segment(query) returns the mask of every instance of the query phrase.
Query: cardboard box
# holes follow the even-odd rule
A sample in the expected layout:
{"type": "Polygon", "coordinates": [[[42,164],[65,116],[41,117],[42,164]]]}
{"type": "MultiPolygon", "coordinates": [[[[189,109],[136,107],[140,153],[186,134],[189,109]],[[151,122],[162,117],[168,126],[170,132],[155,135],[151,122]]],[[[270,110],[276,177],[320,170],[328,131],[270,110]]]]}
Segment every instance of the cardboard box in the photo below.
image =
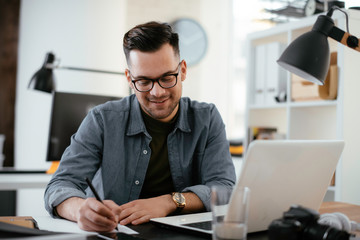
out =
{"type": "Polygon", "coordinates": [[[333,52],[331,55],[330,65],[328,73],[325,82],[323,86],[318,85],[303,79],[292,73],[291,96],[292,101],[307,101],[328,100],[332,100],[337,98],[338,79],[337,52],[333,52]]]}
{"type": "Polygon", "coordinates": [[[296,75],[292,74],[291,95],[292,102],[293,101],[312,101],[321,100],[320,96],[319,95],[319,89],[318,85],[303,79],[296,75]]]}

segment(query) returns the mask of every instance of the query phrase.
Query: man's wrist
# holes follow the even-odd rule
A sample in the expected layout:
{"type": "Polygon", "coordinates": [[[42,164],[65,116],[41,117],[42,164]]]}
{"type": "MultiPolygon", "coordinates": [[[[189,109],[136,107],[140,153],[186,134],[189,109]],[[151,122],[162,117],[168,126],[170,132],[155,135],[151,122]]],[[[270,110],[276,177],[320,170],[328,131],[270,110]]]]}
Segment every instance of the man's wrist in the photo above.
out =
{"type": "Polygon", "coordinates": [[[159,196],[159,198],[164,199],[162,200],[161,201],[163,205],[162,206],[165,211],[166,216],[169,215],[171,215],[176,209],[176,204],[173,202],[171,192],[170,194],[167,194],[159,196]]]}
{"type": "Polygon", "coordinates": [[[58,218],[63,218],[62,215],[61,217],[57,210],[58,205],[57,207],[56,205],[53,209],[53,215],[58,218]]]}
{"type": "Polygon", "coordinates": [[[172,199],[176,207],[176,211],[175,209],[174,214],[179,214],[177,213],[183,212],[181,211],[185,208],[186,204],[186,199],[184,195],[182,193],[178,192],[174,192],[170,195],[172,195],[172,199]]]}
{"type": "Polygon", "coordinates": [[[65,200],[55,207],[54,208],[53,212],[57,214],[56,216],[58,217],[67,219],[73,221],[77,221],[78,215],[77,217],[78,211],[83,201],[86,201],[82,198],[78,197],[72,197],[65,200]]]}

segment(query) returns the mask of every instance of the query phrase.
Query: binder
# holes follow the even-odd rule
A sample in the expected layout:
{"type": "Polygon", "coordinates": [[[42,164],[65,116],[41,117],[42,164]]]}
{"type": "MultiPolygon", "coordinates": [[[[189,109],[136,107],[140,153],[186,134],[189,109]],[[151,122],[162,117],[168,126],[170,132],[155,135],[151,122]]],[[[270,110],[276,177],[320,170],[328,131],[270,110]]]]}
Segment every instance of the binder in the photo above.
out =
{"type": "Polygon", "coordinates": [[[281,94],[286,94],[287,83],[287,75],[286,71],[279,66],[276,62],[285,47],[285,45],[279,42],[273,42],[265,44],[259,45],[255,47],[255,66],[254,93],[254,99],[253,101],[254,105],[273,105],[277,103],[276,98],[278,96],[281,94]]]}
{"type": "Polygon", "coordinates": [[[255,74],[254,103],[256,105],[261,105],[265,104],[265,82],[266,74],[265,76],[266,62],[266,57],[265,59],[266,53],[266,46],[264,45],[260,45],[255,48],[255,70],[256,68],[255,74]]]}

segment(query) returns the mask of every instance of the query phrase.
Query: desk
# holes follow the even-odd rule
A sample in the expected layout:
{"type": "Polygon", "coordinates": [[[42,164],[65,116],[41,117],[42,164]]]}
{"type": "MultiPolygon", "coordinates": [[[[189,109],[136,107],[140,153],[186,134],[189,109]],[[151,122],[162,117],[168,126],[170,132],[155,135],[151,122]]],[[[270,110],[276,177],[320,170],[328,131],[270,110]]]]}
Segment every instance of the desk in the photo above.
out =
{"type": "Polygon", "coordinates": [[[360,223],[360,206],[358,205],[349,204],[338,202],[324,202],[319,210],[319,214],[337,212],[341,212],[349,217],[349,219],[357,222],[360,223]]]}
{"type": "MultiPolygon", "coordinates": [[[[173,239],[171,240],[183,239],[196,240],[205,239],[207,238],[200,237],[178,232],[160,228],[149,223],[137,226],[131,226],[130,228],[140,233],[138,236],[147,239],[173,239]]],[[[320,214],[326,213],[341,212],[348,216],[350,220],[352,220],[360,223],[360,206],[356,205],[338,202],[324,202],[321,206],[319,210],[320,214]]],[[[254,233],[248,234],[247,240],[267,240],[267,232],[260,232],[258,233],[254,233]]],[[[360,232],[357,232],[357,237],[360,237],[360,232]]]]}
{"type": "Polygon", "coordinates": [[[5,168],[0,169],[0,190],[15,190],[27,188],[45,188],[50,180],[52,175],[46,174],[45,171],[29,170],[12,170],[5,168]]]}
{"type": "MultiPolygon", "coordinates": [[[[139,234],[134,236],[137,236],[144,239],[159,240],[184,240],[182,239],[191,240],[198,240],[211,239],[211,237],[203,237],[185,233],[178,231],[174,231],[158,227],[150,223],[140,225],[136,226],[131,226],[130,228],[138,232],[139,234]]],[[[266,232],[258,232],[260,233],[256,233],[248,234],[247,240],[268,240],[266,232]]]]}
{"type": "MultiPolygon", "coordinates": [[[[184,239],[193,240],[210,239],[208,238],[200,237],[180,232],[181,231],[173,231],[161,228],[154,225],[150,223],[140,225],[136,226],[130,226],[130,228],[138,232],[140,234],[134,235],[144,239],[149,239],[156,240],[154,239],[165,240],[169,239],[174,240],[180,240],[184,239]]],[[[347,215],[350,219],[355,221],[360,222],[360,206],[345,203],[333,202],[324,202],[319,211],[321,213],[342,212],[347,215]]],[[[267,240],[267,234],[263,232],[248,235],[248,240],[267,240]]],[[[53,231],[60,231],[60,226],[57,223],[58,219],[48,219],[53,222],[53,231]]],[[[70,231],[70,228],[76,226],[76,223],[68,222],[67,220],[66,224],[71,224],[75,225],[67,229],[61,229],[63,231],[70,231]]],[[[85,235],[83,233],[83,237],[75,238],[74,239],[94,239],[93,236],[89,238],[88,237],[84,238],[85,235]]],[[[51,239],[61,239],[54,236],[52,236],[51,239]]],[[[77,234],[81,232],[80,229],[76,229],[77,234]]],[[[44,239],[39,237],[36,239],[44,239]]],[[[41,227],[40,223],[39,225],[40,229],[41,227]]],[[[66,238],[60,238],[63,239],[68,239],[66,238]]],[[[45,230],[50,230],[49,228],[45,230]]]]}
{"type": "Polygon", "coordinates": [[[45,170],[28,170],[5,167],[6,168],[0,168],[0,191],[16,191],[16,193],[9,192],[1,193],[3,195],[7,196],[6,200],[10,206],[13,206],[13,208],[5,209],[1,209],[2,214],[10,215],[14,215],[27,216],[36,214],[43,215],[47,213],[44,209],[43,198],[44,191],[46,187],[52,176],[52,175],[45,173],[45,170]]]}

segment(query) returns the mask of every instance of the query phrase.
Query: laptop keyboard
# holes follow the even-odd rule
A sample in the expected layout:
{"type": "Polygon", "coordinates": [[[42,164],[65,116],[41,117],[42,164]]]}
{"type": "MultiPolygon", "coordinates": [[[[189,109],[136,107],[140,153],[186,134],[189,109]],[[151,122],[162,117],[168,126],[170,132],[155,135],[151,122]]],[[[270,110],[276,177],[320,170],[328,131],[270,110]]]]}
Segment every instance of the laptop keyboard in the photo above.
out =
{"type": "Polygon", "coordinates": [[[183,224],[183,226],[194,227],[192,228],[197,228],[205,230],[211,230],[212,228],[212,222],[210,221],[206,221],[204,222],[198,222],[186,224],[183,224]]]}

